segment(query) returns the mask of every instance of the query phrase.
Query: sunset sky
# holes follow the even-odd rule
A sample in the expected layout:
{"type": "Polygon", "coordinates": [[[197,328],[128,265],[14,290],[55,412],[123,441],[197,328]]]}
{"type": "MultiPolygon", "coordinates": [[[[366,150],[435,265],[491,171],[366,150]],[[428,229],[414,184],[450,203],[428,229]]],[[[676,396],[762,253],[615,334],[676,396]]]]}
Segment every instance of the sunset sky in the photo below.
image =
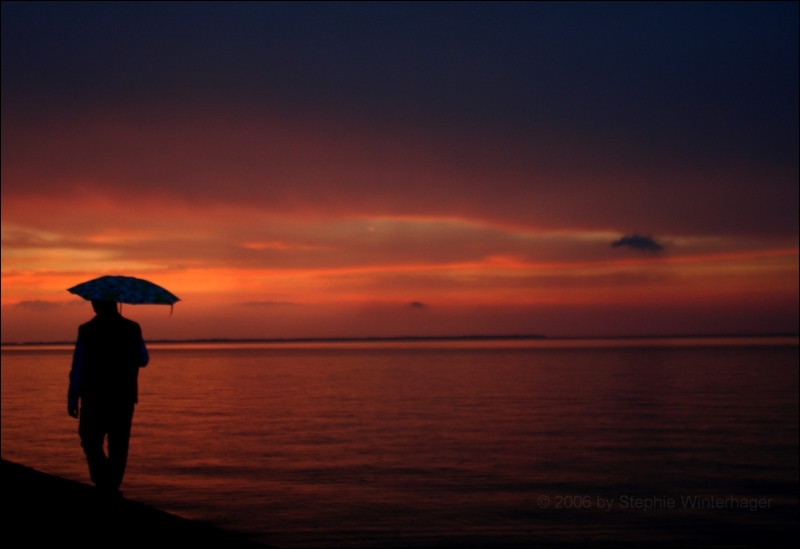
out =
{"type": "Polygon", "coordinates": [[[91,306],[65,289],[105,273],[143,277],[181,297],[171,317],[164,306],[124,306],[123,314],[140,322],[146,339],[336,337],[537,334],[552,336],[798,332],[799,138],[798,3],[599,4],[207,3],[2,3],[2,342],[74,340],[78,324],[92,318],[91,306]]]}

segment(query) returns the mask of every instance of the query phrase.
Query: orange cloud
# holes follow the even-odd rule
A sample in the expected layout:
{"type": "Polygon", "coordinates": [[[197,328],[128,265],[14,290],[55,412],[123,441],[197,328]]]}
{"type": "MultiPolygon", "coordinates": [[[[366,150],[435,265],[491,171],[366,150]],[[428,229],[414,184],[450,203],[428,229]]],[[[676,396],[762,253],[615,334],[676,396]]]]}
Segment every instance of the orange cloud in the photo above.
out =
{"type": "MultiPolygon", "coordinates": [[[[158,120],[100,113],[24,126],[3,120],[2,269],[3,337],[47,338],[60,329],[42,322],[44,316],[77,322],[77,308],[46,305],[73,303],[64,288],[107,273],[140,276],[166,286],[182,298],[181,309],[200,319],[184,332],[208,335],[236,328],[251,334],[331,335],[337,329],[441,331],[442,326],[488,332],[500,325],[513,332],[529,332],[537,311],[577,314],[573,330],[603,325],[609,311],[687,307],[695,317],[704,307],[725,326],[734,326],[721,312],[733,307],[764,313],[741,315],[740,326],[784,326],[784,331],[795,331],[798,281],[798,237],[796,231],[796,170],[771,166],[727,166],[703,170],[687,166],[654,167],[615,155],[612,144],[576,150],[565,141],[403,128],[381,130],[339,123],[256,116],[249,118],[185,111],[158,120]],[[664,249],[654,256],[610,245],[634,231],[654,235],[664,249]],[[489,317],[461,318],[481,308],[504,320],[498,325],[489,317]],[[293,303],[297,307],[241,307],[242,303],[293,303]],[[774,321],[748,320],[767,316],[774,309],[774,321]]],[[[153,318],[164,334],[182,332],[153,318]]],[[[675,327],[687,321],[676,312],[667,315],[675,327]]],[[[641,324],[619,324],[619,333],[641,324]]]]}
{"type": "Polygon", "coordinates": [[[155,201],[178,220],[183,210],[249,207],[268,215],[300,216],[316,219],[349,218],[366,215],[382,218],[399,216],[456,217],[552,230],[579,229],[593,231],[612,228],[621,234],[638,231],[677,235],[795,235],[798,195],[796,166],[756,165],[695,166],[687,163],[666,165],[634,156],[635,147],[606,139],[588,142],[557,135],[525,135],[398,126],[377,128],[359,122],[288,118],[256,112],[244,114],[169,105],[168,113],[93,112],[31,121],[29,117],[3,117],[2,215],[13,214],[24,203],[44,196],[77,207],[91,205],[92,216],[103,217],[103,203],[116,202],[129,206],[128,216],[137,216],[142,206],[155,201]]]}

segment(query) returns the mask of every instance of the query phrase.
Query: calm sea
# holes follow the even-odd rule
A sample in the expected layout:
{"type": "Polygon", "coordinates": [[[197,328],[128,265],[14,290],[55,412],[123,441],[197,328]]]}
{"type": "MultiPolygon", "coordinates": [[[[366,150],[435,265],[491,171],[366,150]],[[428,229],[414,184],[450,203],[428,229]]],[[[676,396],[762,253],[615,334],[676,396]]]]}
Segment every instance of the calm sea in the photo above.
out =
{"type": "MultiPolygon", "coordinates": [[[[798,343],[794,340],[666,340],[214,345],[153,345],[150,365],[142,371],[127,475],[122,487],[126,496],[168,511],[247,533],[266,543],[282,547],[303,546],[584,545],[621,545],[793,546],[798,540],[798,343]]],[[[2,352],[2,457],[63,477],[89,482],[77,434],[77,422],[65,413],[70,348],[4,348],[2,352]]]]}

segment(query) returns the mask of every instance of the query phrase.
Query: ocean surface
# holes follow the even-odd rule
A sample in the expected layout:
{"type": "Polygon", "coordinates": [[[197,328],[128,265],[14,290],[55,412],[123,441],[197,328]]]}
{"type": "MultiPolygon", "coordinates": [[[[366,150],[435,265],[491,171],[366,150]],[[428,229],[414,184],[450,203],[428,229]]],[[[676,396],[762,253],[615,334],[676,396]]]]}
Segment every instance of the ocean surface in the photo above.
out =
{"type": "MultiPolygon", "coordinates": [[[[142,370],[127,473],[122,488],[126,497],[190,518],[204,520],[279,547],[477,546],[604,545],[793,546],[798,541],[799,415],[798,341],[791,339],[505,341],[152,345],[150,366],[142,370]]],[[[65,411],[71,352],[70,347],[4,347],[2,351],[2,457],[53,474],[89,483],[75,421],[65,411]]]]}

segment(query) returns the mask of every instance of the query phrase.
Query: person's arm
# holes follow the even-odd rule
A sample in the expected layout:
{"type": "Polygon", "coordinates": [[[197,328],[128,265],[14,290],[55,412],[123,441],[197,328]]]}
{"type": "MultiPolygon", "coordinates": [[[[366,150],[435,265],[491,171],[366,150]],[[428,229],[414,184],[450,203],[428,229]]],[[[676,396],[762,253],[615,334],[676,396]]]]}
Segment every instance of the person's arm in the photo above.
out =
{"type": "Polygon", "coordinates": [[[146,367],[149,362],[149,354],[146,347],[144,340],[142,338],[140,349],[140,356],[139,367],[146,367]]]}
{"type": "Polygon", "coordinates": [[[68,413],[71,417],[78,418],[78,400],[79,400],[84,364],[84,344],[79,333],[74,352],[71,370],[69,376],[70,382],[68,392],[68,413]]]}

